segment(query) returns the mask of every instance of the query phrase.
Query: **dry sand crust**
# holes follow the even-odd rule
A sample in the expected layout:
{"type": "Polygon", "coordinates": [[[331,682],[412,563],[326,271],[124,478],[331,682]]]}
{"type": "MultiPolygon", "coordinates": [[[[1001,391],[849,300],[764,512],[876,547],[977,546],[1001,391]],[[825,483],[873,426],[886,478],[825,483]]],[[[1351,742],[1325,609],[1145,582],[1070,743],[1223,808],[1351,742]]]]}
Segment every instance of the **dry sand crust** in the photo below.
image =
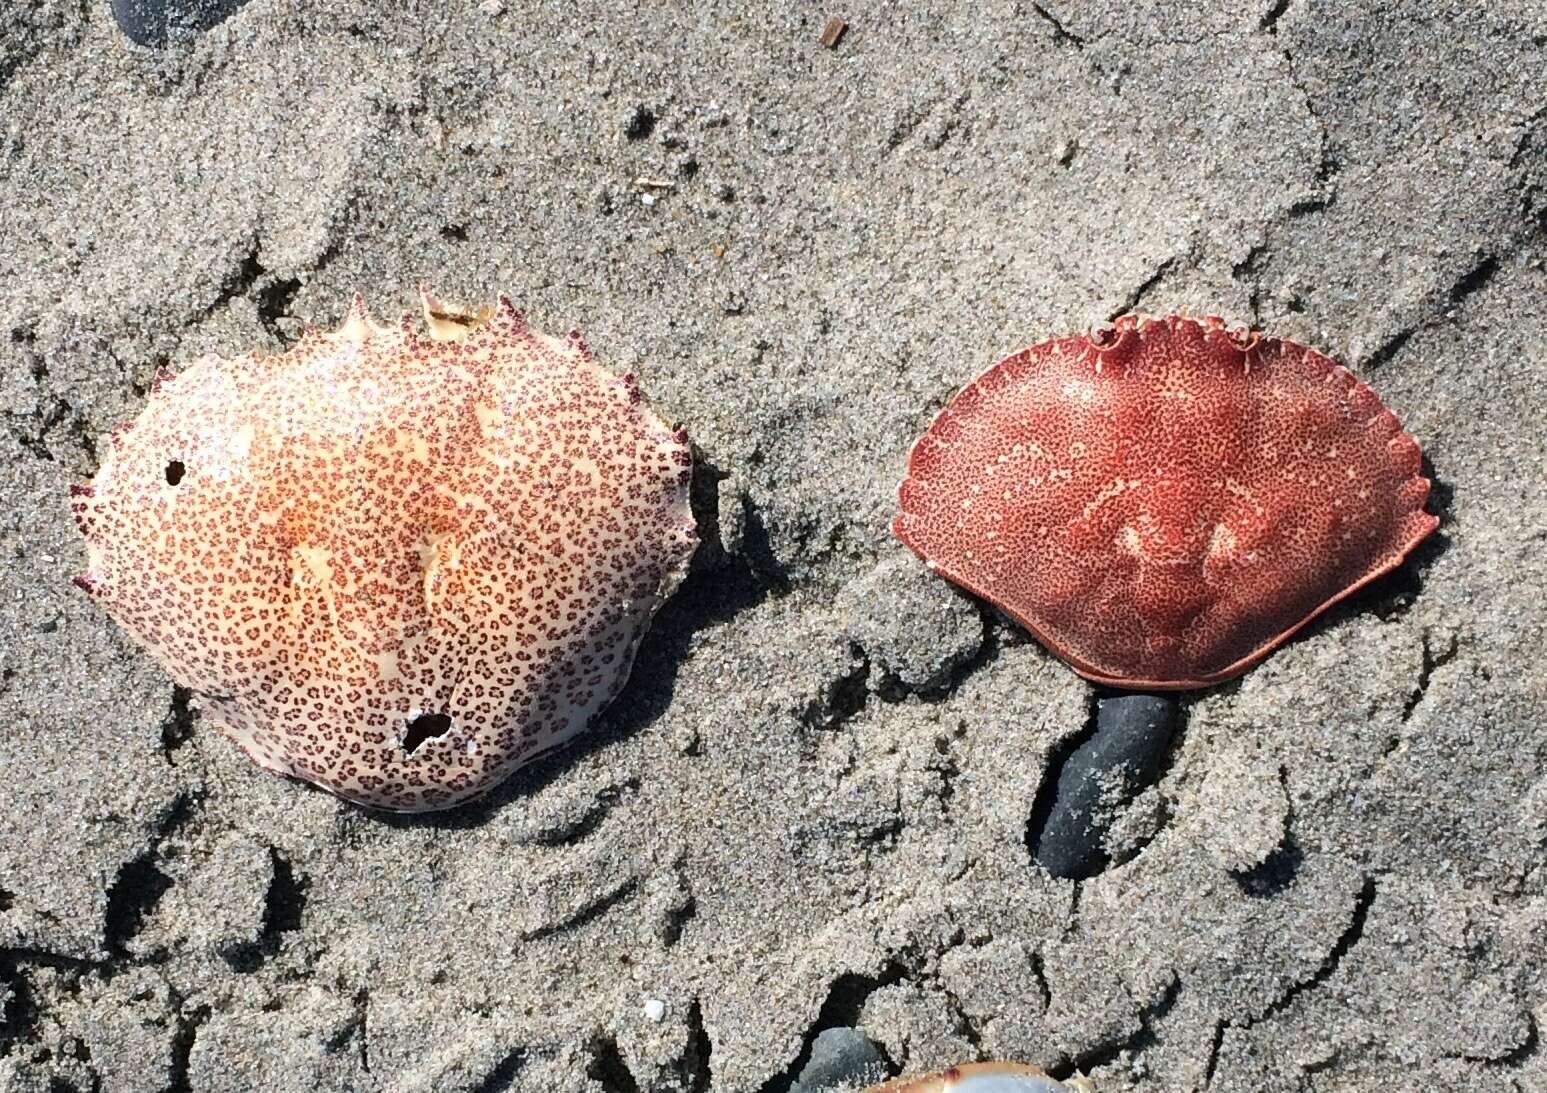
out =
{"type": "Polygon", "coordinates": [[[1547,718],[1547,426],[1547,271],[1547,16],[1540,4],[1056,3],[851,6],[836,50],[818,43],[827,10],[682,6],[256,0],[197,40],[158,51],[128,46],[101,3],[25,0],[0,12],[0,628],[0,1090],[767,1091],[787,1090],[819,1029],[853,1023],[909,1070],[993,1055],[1091,1071],[1102,1090],[1547,1089],[1547,781],[1541,764],[1547,718]],[[612,367],[638,366],[651,400],[689,424],[702,456],[696,495],[708,543],[643,647],[633,682],[584,744],[515,779],[487,803],[438,817],[384,819],[260,771],[237,754],[68,580],[83,565],[64,490],[93,471],[102,430],[135,412],[157,364],[290,341],[303,318],[334,325],[357,287],[390,314],[425,277],[451,300],[509,291],[548,330],[578,325],[612,367]],[[1373,384],[1431,456],[1444,527],[1413,565],[1345,605],[1241,680],[1194,698],[1167,773],[1114,828],[1130,859],[1081,884],[1051,879],[1030,862],[1025,830],[1051,755],[1086,727],[1093,692],[1046,652],[923,570],[886,532],[906,448],[954,387],[1009,350],[1132,308],[1220,312],[1335,353],[1373,384]],[[643,202],[637,176],[674,181],[643,202]]]}

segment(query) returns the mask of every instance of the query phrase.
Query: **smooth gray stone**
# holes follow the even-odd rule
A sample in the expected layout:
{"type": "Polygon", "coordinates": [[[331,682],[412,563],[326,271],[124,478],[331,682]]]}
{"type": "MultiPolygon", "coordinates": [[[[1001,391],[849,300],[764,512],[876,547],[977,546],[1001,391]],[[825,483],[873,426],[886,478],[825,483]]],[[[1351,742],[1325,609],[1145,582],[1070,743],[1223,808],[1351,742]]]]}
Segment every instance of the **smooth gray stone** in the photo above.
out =
{"type": "Polygon", "coordinates": [[[173,37],[190,37],[214,26],[241,8],[248,0],[111,0],[111,9],[120,29],[135,43],[147,46],[163,46],[173,37]]]}
{"type": "Polygon", "coordinates": [[[813,1042],[811,1057],[796,1079],[789,1093],[818,1093],[845,1085],[853,1085],[873,1081],[884,1071],[885,1061],[877,1048],[862,1032],[848,1027],[835,1027],[821,1031],[813,1042]]]}
{"type": "Polygon", "coordinates": [[[1034,836],[1034,859],[1055,877],[1084,880],[1106,866],[1105,838],[1114,812],[1160,776],[1175,722],[1177,706],[1174,697],[1150,694],[1132,694],[1102,698],[1098,703],[1096,731],[1070,754],[1058,772],[1054,802],[1041,831],[1034,836]]]}

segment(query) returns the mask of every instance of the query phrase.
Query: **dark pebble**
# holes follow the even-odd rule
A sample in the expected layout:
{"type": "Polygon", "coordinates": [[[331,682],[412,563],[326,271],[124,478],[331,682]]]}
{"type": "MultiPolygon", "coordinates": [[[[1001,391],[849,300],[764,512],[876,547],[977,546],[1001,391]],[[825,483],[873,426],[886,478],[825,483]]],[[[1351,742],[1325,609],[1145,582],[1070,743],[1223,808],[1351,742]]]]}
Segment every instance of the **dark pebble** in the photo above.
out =
{"type": "Polygon", "coordinates": [[[848,1027],[835,1027],[821,1031],[813,1042],[810,1058],[791,1088],[790,1093],[819,1093],[843,1086],[861,1085],[879,1080],[885,1069],[885,1060],[875,1045],[858,1030],[848,1027]]]}
{"type": "Polygon", "coordinates": [[[1040,830],[1030,833],[1034,859],[1054,877],[1085,880],[1108,864],[1104,844],[1114,813],[1160,777],[1176,722],[1177,704],[1174,698],[1146,693],[1105,697],[1098,702],[1096,731],[1072,751],[1057,772],[1053,801],[1040,830]],[[1121,770],[1122,790],[1115,797],[1109,792],[1121,770]]]}
{"type": "Polygon", "coordinates": [[[215,26],[243,6],[248,0],[111,0],[111,10],[122,32],[137,44],[148,46],[164,46],[172,37],[189,37],[215,26]]]}

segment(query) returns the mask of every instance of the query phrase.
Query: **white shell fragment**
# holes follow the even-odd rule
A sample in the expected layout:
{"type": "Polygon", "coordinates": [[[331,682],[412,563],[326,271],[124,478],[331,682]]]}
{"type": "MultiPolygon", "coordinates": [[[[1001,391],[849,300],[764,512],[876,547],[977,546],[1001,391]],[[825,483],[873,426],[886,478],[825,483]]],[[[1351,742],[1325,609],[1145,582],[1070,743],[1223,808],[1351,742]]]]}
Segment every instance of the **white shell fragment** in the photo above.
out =
{"type": "Polygon", "coordinates": [[[902,1078],[870,1088],[866,1093],[1095,1093],[1095,1086],[1088,1078],[1077,1077],[1067,1082],[1055,1080],[1039,1069],[1025,1064],[1002,1062],[987,1062],[953,1066],[943,1071],[911,1078],[902,1078]]]}

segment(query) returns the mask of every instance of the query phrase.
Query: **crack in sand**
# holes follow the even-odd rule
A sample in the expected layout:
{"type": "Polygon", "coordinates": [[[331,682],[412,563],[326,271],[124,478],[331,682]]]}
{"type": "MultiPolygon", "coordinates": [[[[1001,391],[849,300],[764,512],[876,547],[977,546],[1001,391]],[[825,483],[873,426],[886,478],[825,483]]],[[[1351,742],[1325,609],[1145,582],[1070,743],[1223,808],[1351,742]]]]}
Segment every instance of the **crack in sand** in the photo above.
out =
{"type": "Polygon", "coordinates": [[[1429,312],[1396,331],[1359,363],[1360,372],[1376,372],[1396,357],[1414,335],[1452,317],[1468,298],[1486,286],[1498,269],[1498,259],[1490,254],[1457,278],[1447,290],[1438,296],[1438,301],[1429,312]]]}
{"type": "Polygon", "coordinates": [[[191,792],[184,792],[174,798],[159,817],[144,848],[130,860],[122,864],[114,880],[107,889],[102,948],[113,957],[129,958],[128,943],[143,929],[146,920],[174,882],[155,866],[160,845],[187,824],[197,811],[199,802],[191,792]]]}
{"type": "Polygon", "coordinates": [[[1228,1019],[1218,1022],[1205,1069],[1205,1086],[1212,1084],[1225,1031],[1230,1027],[1247,1031],[1259,1023],[1268,1020],[1282,1012],[1298,997],[1321,986],[1340,968],[1344,959],[1362,937],[1368,916],[1377,894],[1374,877],[1366,877],[1355,898],[1349,922],[1314,972],[1306,978],[1289,985],[1257,1014],[1238,1021],[1228,1019]]]}
{"type": "Polygon", "coordinates": [[[1172,1010],[1182,990],[1182,981],[1173,971],[1160,996],[1147,1004],[1136,1007],[1138,1027],[1128,1034],[1108,1043],[1094,1045],[1079,1053],[1064,1066],[1051,1068],[1050,1073],[1061,1081],[1071,1079],[1078,1073],[1089,1073],[1097,1068],[1114,1065],[1125,1053],[1136,1053],[1159,1041],[1154,1026],[1172,1010]]]}
{"type": "Polygon", "coordinates": [[[1039,3],[1032,3],[1031,8],[1035,15],[1052,29],[1052,39],[1055,45],[1071,45],[1078,49],[1083,49],[1087,45],[1086,40],[1066,30],[1060,21],[1039,3]]]}
{"type": "Polygon", "coordinates": [[[1448,634],[1444,648],[1436,650],[1433,643],[1433,633],[1426,627],[1421,634],[1422,658],[1419,675],[1412,692],[1404,703],[1401,718],[1403,724],[1409,722],[1426,696],[1435,671],[1448,665],[1457,657],[1459,648],[1459,636],[1453,632],[1448,634]]]}
{"type": "Polygon", "coordinates": [[[199,1030],[212,1016],[212,1006],[201,1005],[191,1010],[184,1010],[185,999],[176,993],[174,988],[174,1011],[176,1015],[176,1026],[172,1040],[170,1073],[166,1093],[193,1093],[190,1077],[191,1056],[199,1030]]]}

